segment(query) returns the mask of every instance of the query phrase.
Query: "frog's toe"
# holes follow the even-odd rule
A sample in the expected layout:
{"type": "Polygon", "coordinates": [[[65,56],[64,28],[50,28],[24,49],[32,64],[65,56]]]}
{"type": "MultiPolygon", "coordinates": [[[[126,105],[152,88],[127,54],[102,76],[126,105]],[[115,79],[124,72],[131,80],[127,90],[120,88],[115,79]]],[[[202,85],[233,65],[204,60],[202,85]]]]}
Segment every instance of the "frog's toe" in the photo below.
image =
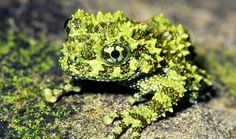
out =
{"type": "Polygon", "coordinates": [[[55,103],[58,99],[58,97],[60,97],[62,93],[62,90],[58,89],[52,89],[54,90],[47,88],[45,89],[44,90],[44,96],[46,101],[48,102],[55,103]]]}
{"type": "Polygon", "coordinates": [[[119,115],[115,112],[111,112],[110,114],[105,116],[103,120],[106,125],[110,125],[109,124],[113,123],[114,119],[119,117],[119,115]]]}
{"type": "Polygon", "coordinates": [[[134,103],[138,101],[138,99],[133,97],[134,96],[129,97],[128,100],[129,104],[133,105],[134,103]]]}

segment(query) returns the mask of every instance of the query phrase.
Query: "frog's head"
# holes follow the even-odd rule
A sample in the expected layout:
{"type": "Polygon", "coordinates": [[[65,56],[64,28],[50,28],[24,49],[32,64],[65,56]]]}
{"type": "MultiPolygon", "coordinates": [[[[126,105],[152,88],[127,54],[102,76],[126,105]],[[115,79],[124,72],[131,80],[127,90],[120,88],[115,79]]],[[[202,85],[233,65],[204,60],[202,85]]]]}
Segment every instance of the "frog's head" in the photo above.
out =
{"type": "Polygon", "coordinates": [[[115,81],[130,80],[135,78],[142,74],[147,74],[154,71],[158,67],[159,63],[157,59],[161,59],[159,55],[161,50],[156,47],[156,39],[153,38],[151,33],[148,32],[146,24],[139,23],[132,21],[127,18],[119,11],[113,14],[109,13],[104,14],[99,12],[95,15],[86,13],[81,10],[77,10],[68,20],[65,25],[68,36],[68,38],[64,45],[63,49],[61,50],[60,63],[62,69],[72,76],[79,79],[86,79],[104,81],[115,81]]]}

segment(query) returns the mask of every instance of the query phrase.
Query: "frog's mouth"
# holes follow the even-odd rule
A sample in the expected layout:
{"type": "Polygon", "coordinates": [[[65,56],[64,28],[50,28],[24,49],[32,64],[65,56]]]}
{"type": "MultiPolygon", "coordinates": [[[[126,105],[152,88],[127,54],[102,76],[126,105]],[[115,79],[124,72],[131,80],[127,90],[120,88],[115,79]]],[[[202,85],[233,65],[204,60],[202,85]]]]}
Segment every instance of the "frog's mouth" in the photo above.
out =
{"type": "Polygon", "coordinates": [[[90,81],[105,82],[125,82],[123,81],[128,82],[137,78],[142,75],[141,72],[137,71],[137,72],[130,76],[116,77],[113,78],[111,77],[104,78],[102,78],[107,76],[99,77],[88,77],[72,76],[72,78],[74,78],[76,80],[86,80],[90,81]]]}

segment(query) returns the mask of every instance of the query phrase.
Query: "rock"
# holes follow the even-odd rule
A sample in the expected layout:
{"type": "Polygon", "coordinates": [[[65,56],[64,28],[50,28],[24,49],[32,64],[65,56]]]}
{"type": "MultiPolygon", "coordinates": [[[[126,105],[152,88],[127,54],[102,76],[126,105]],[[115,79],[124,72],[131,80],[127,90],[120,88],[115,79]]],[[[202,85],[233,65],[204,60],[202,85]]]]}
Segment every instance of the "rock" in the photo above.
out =
{"type": "Polygon", "coordinates": [[[167,138],[169,139],[182,138],[231,138],[235,137],[236,126],[236,110],[222,109],[217,109],[211,106],[210,104],[206,103],[200,103],[180,112],[176,113],[175,116],[167,118],[153,124],[148,127],[143,131],[142,138],[167,138]]]}

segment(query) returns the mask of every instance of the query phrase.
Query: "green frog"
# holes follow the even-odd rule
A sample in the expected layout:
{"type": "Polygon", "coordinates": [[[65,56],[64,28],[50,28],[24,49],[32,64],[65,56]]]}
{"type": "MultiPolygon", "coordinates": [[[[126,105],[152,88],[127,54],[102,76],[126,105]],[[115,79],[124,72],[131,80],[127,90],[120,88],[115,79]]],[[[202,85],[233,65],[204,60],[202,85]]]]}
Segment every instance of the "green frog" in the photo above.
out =
{"type": "Polygon", "coordinates": [[[173,106],[178,104],[179,100],[184,96],[188,96],[190,102],[195,102],[198,98],[200,92],[208,86],[211,86],[211,82],[205,71],[199,68],[194,64],[192,46],[190,40],[189,35],[181,25],[174,25],[166,18],[161,14],[150,19],[144,22],[139,22],[126,18],[122,12],[118,11],[114,13],[105,13],[99,12],[95,14],[86,13],[82,10],[78,10],[68,19],[65,25],[65,29],[68,37],[61,51],[59,62],[61,67],[69,76],[64,83],[60,85],[55,89],[45,89],[45,96],[47,101],[51,102],[55,102],[59,96],[69,91],[79,92],[81,87],[80,84],[75,84],[75,81],[92,80],[98,82],[111,82],[127,86],[136,90],[136,93],[128,99],[131,106],[118,112],[113,112],[107,115],[104,119],[105,124],[113,124],[114,128],[111,134],[114,137],[118,137],[126,130],[131,128],[132,132],[132,138],[138,138],[143,128],[163,116],[168,112],[173,112],[173,106]],[[152,96],[147,98],[147,95],[152,96]]]}

